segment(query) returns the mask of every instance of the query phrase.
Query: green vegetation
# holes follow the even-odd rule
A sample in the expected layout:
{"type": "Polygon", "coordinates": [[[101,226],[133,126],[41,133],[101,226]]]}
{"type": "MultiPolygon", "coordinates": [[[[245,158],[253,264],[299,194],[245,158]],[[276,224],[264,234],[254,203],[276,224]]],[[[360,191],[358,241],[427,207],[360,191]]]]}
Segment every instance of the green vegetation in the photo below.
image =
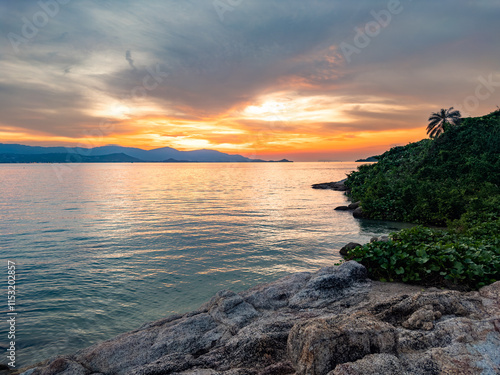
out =
{"type": "Polygon", "coordinates": [[[447,222],[459,219],[467,212],[478,214],[494,213],[499,211],[500,205],[500,110],[483,117],[464,119],[460,125],[450,128],[435,140],[427,139],[401,147],[396,147],[378,157],[378,164],[360,166],[357,171],[350,174],[346,183],[350,190],[349,194],[353,201],[361,201],[364,213],[371,218],[444,226],[447,222]]]}
{"type": "Polygon", "coordinates": [[[418,283],[430,285],[458,285],[470,288],[479,288],[494,282],[500,279],[500,219],[475,224],[467,230],[459,232],[453,230],[447,231],[427,228],[419,226],[392,234],[390,242],[374,242],[350,251],[348,257],[361,263],[367,267],[370,277],[384,281],[398,281],[418,283]]]}
{"type": "Polygon", "coordinates": [[[372,278],[389,281],[394,280],[436,285],[447,285],[452,284],[475,288],[500,280],[500,110],[482,117],[464,119],[457,126],[444,127],[446,131],[434,139],[427,139],[401,147],[394,148],[380,156],[377,164],[360,166],[357,171],[350,174],[346,183],[350,190],[349,194],[353,201],[360,201],[365,215],[371,218],[411,222],[419,224],[443,226],[448,225],[448,230],[432,229],[420,226],[392,234],[389,242],[374,242],[350,251],[347,258],[357,260],[367,267],[372,278]]]}

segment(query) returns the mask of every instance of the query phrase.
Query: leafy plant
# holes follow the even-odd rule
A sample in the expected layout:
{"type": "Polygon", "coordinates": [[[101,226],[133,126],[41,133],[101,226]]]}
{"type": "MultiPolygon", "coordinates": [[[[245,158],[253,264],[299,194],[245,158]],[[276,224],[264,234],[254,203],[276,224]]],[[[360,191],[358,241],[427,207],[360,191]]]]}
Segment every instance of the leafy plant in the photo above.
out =
{"type": "Polygon", "coordinates": [[[440,230],[418,226],[391,234],[390,242],[375,242],[350,250],[346,258],[358,261],[367,267],[370,277],[384,281],[396,281],[432,285],[447,285],[454,284],[476,289],[494,282],[500,279],[500,219],[492,220],[482,223],[476,223],[464,230],[440,230]]]}

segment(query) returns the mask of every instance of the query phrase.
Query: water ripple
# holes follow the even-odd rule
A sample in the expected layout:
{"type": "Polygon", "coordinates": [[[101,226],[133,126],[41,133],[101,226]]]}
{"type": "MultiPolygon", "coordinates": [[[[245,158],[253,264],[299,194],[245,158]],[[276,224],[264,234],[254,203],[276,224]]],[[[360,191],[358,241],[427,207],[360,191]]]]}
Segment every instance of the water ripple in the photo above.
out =
{"type": "MultiPolygon", "coordinates": [[[[218,290],[228,288],[238,291],[292,272],[309,271],[332,264],[339,259],[337,250],[348,241],[366,242],[374,234],[387,233],[392,227],[386,223],[357,221],[350,215],[332,210],[348,201],[342,193],[310,189],[312,183],[339,180],[356,167],[354,163],[232,164],[154,164],[79,164],[58,183],[50,165],[0,165],[0,211],[2,218],[0,225],[1,257],[17,261],[19,298],[18,361],[21,366],[58,354],[68,353],[170,314],[195,309],[218,290]]],[[[6,337],[6,322],[0,323],[0,337],[6,337]]]]}

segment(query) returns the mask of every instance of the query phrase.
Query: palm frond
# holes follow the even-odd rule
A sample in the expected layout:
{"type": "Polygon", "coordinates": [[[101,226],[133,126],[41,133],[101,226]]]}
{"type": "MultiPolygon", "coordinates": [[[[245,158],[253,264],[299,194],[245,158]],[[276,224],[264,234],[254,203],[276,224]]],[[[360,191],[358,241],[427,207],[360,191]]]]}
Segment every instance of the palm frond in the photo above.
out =
{"type": "Polygon", "coordinates": [[[442,120],[444,119],[438,118],[430,120],[429,125],[435,126],[436,125],[444,121],[442,120]]]}
{"type": "Polygon", "coordinates": [[[430,133],[430,135],[429,133],[430,138],[435,138],[438,132],[438,128],[434,128],[430,133]]]}
{"type": "Polygon", "coordinates": [[[429,123],[427,127],[427,132],[431,138],[434,138],[445,132],[445,124],[456,126],[461,120],[461,115],[459,111],[454,109],[454,107],[450,107],[449,109],[444,109],[444,108],[437,112],[432,113],[428,119],[429,123]]]}

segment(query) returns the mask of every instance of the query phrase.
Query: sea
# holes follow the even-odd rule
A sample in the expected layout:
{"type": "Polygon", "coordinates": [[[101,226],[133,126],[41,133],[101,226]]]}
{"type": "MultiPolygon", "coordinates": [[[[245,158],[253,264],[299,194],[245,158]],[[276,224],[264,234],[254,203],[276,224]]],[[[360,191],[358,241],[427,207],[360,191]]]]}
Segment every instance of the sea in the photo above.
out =
{"type": "Polygon", "coordinates": [[[354,219],[350,213],[333,210],[336,206],[349,204],[343,192],[311,189],[311,184],[341,180],[359,165],[352,162],[324,163],[121,163],[99,164],[0,164],[0,248],[2,289],[0,315],[0,363],[7,363],[7,350],[14,340],[17,368],[58,355],[68,354],[166,316],[196,309],[220,289],[228,289],[238,292],[295,272],[314,271],[321,267],[333,265],[341,260],[338,250],[348,242],[367,243],[372,236],[391,233],[406,225],[397,223],[354,219]],[[8,264],[15,265],[15,305],[8,305],[8,264]],[[8,321],[15,312],[15,340],[8,339],[13,327],[8,321]]]}

